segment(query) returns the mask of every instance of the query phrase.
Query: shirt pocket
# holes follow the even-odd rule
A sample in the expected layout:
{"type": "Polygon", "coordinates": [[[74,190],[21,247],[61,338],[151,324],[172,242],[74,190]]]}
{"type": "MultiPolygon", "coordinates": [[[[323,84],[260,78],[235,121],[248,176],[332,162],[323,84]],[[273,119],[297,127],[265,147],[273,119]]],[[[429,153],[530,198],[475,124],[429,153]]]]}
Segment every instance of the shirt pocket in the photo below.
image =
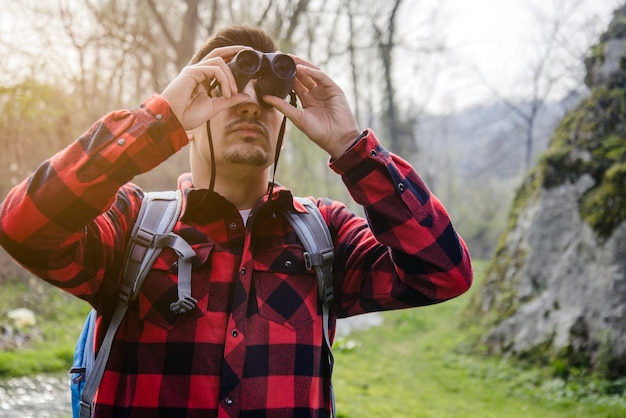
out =
{"type": "Polygon", "coordinates": [[[203,316],[207,309],[209,282],[204,274],[197,274],[200,270],[205,271],[214,247],[214,243],[203,243],[191,246],[197,255],[192,260],[191,296],[198,301],[196,306],[189,312],[182,314],[173,313],[170,309],[170,305],[178,299],[178,256],[170,249],[164,249],[152,267],[142,286],[138,296],[138,318],[166,329],[173,329],[203,316]]]}
{"type": "Polygon", "coordinates": [[[264,318],[295,330],[313,322],[318,315],[317,292],[317,278],[314,272],[306,269],[303,255],[304,251],[303,247],[296,245],[286,245],[275,249],[268,249],[256,254],[254,263],[253,282],[253,290],[259,315],[264,318]]]}

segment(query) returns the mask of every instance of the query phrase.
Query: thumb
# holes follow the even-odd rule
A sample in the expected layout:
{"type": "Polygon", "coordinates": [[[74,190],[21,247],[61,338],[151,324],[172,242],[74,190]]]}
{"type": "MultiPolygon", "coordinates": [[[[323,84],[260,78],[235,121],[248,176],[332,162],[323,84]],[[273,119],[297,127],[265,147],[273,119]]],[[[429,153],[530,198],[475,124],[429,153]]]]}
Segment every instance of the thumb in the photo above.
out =
{"type": "Polygon", "coordinates": [[[266,103],[274,107],[292,122],[297,128],[301,130],[303,129],[302,118],[303,113],[297,107],[278,97],[270,95],[266,95],[261,98],[266,102],[266,103]]]}
{"type": "Polygon", "coordinates": [[[210,99],[213,106],[214,115],[215,114],[249,100],[250,96],[245,93],[237,93],[229,97],[222,96],[210,99]]]}
{"type": "Polygon", "coordinates": [[[264,95],[262,98],[265,102],[275,108],[284,115],[291,120],[291,119],[296,117],[301,112],[297,108],[286,101],[278,97],[271,95],[264,95]]]}

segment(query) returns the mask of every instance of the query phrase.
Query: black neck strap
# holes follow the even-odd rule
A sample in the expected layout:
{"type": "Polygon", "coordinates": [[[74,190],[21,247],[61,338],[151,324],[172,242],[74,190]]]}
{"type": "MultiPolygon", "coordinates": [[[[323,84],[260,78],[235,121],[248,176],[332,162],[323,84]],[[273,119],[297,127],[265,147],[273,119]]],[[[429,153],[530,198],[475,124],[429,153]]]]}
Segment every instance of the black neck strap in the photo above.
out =
{"type": "MultiPolygon", "coordinates": [[[[279,158],[282,147],[286,125],[287,119],[284,115],[280,128],[275,151],[273,167],[272,177],[269,184],[268,193],[268,200],[271,205],[276,172],[279,158]]],[[[290,104],[295,107],[297,107],[296,96],[295,92],[291,91],[289,94],[290,98],[290,104]]]]}

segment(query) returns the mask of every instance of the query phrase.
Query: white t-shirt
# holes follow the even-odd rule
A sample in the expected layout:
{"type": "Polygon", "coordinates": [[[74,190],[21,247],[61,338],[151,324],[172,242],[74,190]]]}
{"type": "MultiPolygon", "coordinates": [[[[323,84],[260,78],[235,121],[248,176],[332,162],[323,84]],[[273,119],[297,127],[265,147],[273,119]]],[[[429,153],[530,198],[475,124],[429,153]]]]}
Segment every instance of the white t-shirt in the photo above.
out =
{"type": "Polygon", "coordinates": [[[246,210],[240,210],[239,212],[242,218],[244,225],[244,227],[247,223],[247,221],[252,209],[248,209],[246,210]]]}

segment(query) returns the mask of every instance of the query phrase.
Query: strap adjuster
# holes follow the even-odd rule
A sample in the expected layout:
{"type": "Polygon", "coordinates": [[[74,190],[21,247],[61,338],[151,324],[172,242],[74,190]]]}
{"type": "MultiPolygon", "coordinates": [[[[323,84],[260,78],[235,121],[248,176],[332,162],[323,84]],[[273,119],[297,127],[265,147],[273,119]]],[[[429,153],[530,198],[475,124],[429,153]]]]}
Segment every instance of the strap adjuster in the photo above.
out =
{"type": "Polygon", "coordinates": [[[152,231],[144,227],[138,226],[136,233],[133,237],[133,240],[139,244],[149,247],[153,244],[156,234],[152,231]]]}

